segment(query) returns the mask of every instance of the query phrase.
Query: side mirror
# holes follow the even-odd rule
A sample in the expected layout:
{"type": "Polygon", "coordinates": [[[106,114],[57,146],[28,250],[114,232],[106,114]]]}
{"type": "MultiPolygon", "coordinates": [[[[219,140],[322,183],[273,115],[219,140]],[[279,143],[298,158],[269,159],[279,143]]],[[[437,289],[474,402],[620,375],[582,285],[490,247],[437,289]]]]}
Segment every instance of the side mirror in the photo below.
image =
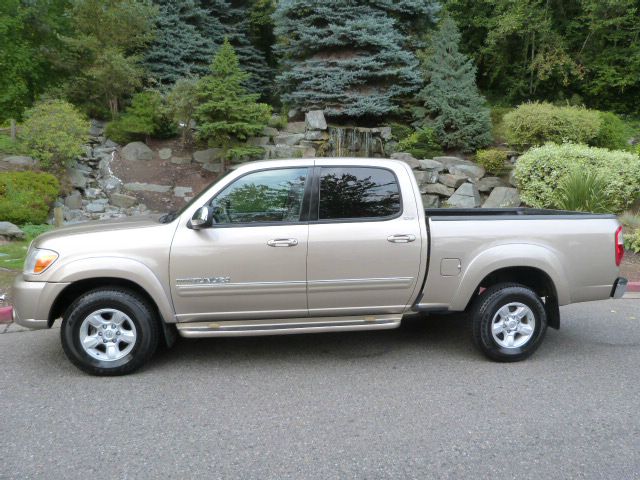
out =
{"type": "Polygon", "coordinates": [[[203,206],[196,211],[189,222],[187,226],[192,229],[197,230],[210,227],[213,223],[213,213],[211,208],[207,206],[203,206]]]}

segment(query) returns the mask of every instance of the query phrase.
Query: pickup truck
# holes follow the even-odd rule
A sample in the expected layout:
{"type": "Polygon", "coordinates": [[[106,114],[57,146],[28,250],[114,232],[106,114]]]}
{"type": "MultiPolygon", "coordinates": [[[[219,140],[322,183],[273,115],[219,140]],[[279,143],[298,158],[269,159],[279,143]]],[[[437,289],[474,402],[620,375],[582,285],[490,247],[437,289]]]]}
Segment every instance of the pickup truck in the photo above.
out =
{"type": "Polygon", "coordinates": [[[398,328],[404,315],[415,313],[469,312],[475,345],[490,359],[509,362],[521,360],[532,354],[543,340],[547,327],[560,328],[559,305],[623,296],[627,281],[619,276],[619,266],[624,252],[621,226],[613,215],[526,209],[424,210],[414,174],[406,162],[384,159],[320,158],[267,161],[245,164],[223,176],[176,213],[68,226],[41,235],[31,244],[23,273],[14,283],[14,320],[29,328],[48,328],[61,316],[61,342],[67,357],[78,367],[96,376],[131,373],[149,360],[160,343],[171,345],[178,337],[247,336],[398,328]]]}

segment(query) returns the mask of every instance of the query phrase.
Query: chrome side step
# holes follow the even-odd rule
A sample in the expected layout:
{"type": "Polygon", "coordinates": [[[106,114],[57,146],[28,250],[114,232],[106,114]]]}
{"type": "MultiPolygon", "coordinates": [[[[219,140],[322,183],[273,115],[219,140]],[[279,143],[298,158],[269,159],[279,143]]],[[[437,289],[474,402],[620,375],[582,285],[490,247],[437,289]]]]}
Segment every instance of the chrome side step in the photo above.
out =
{"type": "Polygon", "coordinates": [[[402,315],[379,315],[378,316],[302,318],[275,320],[259,320],[212,322],[200,322],[176,323],[177,331],[182,337],[191,338],[218,337],[253,336],[276,335],[346,331],[391,329],[399,327],[402,315]]]}

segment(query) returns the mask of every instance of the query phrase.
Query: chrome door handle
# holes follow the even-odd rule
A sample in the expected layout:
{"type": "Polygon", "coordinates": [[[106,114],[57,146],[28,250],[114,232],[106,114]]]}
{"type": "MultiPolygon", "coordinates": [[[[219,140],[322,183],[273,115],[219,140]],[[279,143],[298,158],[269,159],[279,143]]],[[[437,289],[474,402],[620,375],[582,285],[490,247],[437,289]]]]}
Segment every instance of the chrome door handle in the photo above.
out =
{"type": "Polygon", "coordinates": [[[268,245],[272,247],[290,247],[298,245],[298,241],[297,239],[289,238],[285,238],[283,239],[273,239],[268,241],[267,244],[268,245]]]}
{"type": "Polygon", "coordinates": [[[395,234],[397,235],[392,235],[388,237],[387,236],[387,241],[394,243],[407,243],[415,241],[416,237],[412,234],[395,234]]]}

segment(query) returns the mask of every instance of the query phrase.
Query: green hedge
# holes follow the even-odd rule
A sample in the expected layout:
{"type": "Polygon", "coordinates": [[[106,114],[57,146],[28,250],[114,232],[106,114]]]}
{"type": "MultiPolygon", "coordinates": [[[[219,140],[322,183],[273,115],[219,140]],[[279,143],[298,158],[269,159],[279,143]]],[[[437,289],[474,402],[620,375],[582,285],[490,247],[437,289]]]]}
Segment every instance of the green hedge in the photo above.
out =
{"type": "Polygon", "coordinates": [[[488,149],[484,150],[479,150],[476,154],[476,162],[483,167],[484,167],[487,172],[497,175],[503,174],[505,169],[506,163],[508,157],[507,152],[497,149],[488,149]]]}
{"type": "Polygon", "coordinates": [[[599,134],[602,124],[601,112],[580,107],[574,107],[570,106],[562,107],[555,106],[549,103],[535,103],[520,104],[514,111],[507,113],[504,117],[504,124],[505,134],[509,143],[519,146],[530,146],[541,145],[547,142],[563,143],[567,142],[592,144],[599,134]]]}
{"type": "Polygon", "coordinates": [[[516,167],[515,174],[523,202],[530,206],[538,208],[551,208],[555,204],[557,187],[568,174],[577,169],[596,174],[605,180],[607,186],[602,194],[611,200],[611,207],[614,212],[620,212],[633,203],[640,195],[640,156],[624,151],[615,151],[583,145],[571,144],[558,145],[550,143],[543,146],[533,148],[519,158],[516,167]]]}
{"type": "Polygon", "coordinates": [[[405,152],[409,153],[418,159],[430,159],[436,156],[442,155],[442,148],[437,139],[434,129],[427,127],[423,127],[414,132],[410,133],[407,137],[403,138],[398,144],[397,150],[401,152],[405,152]]]}
{"type": "Polygon", "coordinates": [[[6,172],[0,173],[0,221],[8,221],[19,225],[28,224],[45,224],[49,215],[50,207],[60,193],[60,186],[58,180],[51,174],[28,171],[20,172],[6,172]]]}

